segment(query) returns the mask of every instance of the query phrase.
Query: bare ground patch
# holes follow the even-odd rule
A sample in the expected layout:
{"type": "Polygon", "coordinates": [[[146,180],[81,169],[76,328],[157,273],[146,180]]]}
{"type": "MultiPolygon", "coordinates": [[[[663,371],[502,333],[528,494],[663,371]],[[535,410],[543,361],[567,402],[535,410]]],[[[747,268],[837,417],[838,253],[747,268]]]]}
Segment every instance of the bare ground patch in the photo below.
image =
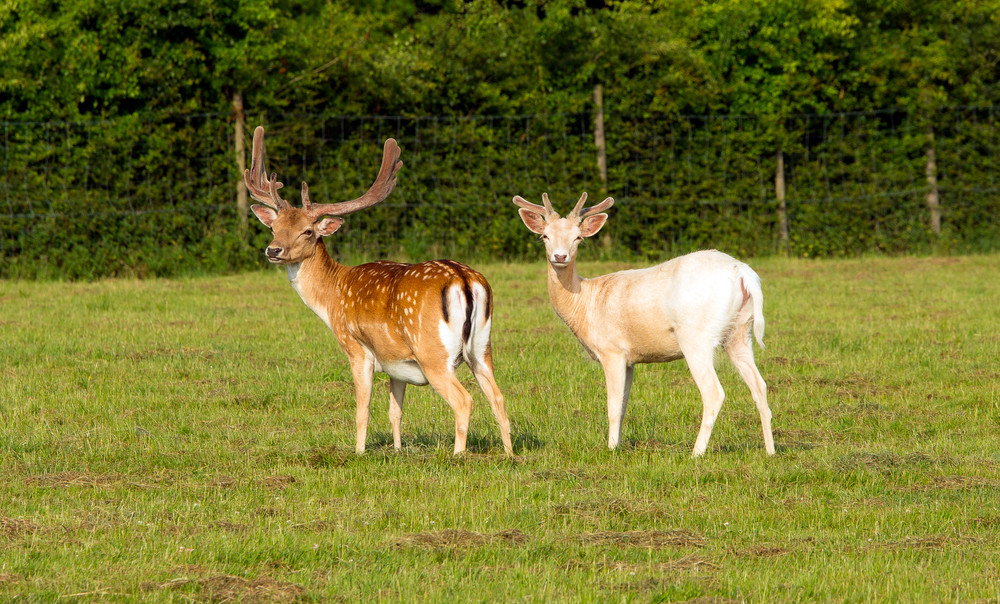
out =
{"type": "Polygon", "coordinates": [[[413,547],[438,548],[451,548],[476,547],[493,544],[512,545],[524,545],[528,540],[528,536],[518,529],[508,529],[490,534],[478,533],[460,529],[448,529],[442,531],[404,535],[394,541],[393,545],[398,548],[413,547]]]}
{"type": "Polygon", "coordinates": [[[619,561],[609,561],[605,560],[590,562],[574,560],[564,565],[563,569],[567,571],[575,571],[583,569],[596,569],[634,573],[642,572],[646,573],[651,572],[659,573],[694,572],[719,568],[716,564],[701,556],[694,554],[689,554],[676,559],[663,562],[643,563],[619,561]]]}
{"type": "Polygon", "coordinates": [[[192,383],[199,386],[237,386],[241,384],[240,380],[235,377],[229,376],[220,377],[216,376],[208,378],[203,378],[192,380],[192,383]]]}
{"type": "Polygon", "coordinates": [[[821,361],[816,359],[798,358],[789,358],[780,356],[766,357],[762,362],[765,364],[773,364],[777,366],[794,366],[817,367],[828,366],[829,362],[821,361]]]}
{"type": "Polygon", "coordinates": [[[573,516],[592,521],[598,521],[610,517],[662,519],[672,516],[669,511],[658,505],[612,498],[614,499],[603,501],[591,501],[569,502],[552,507],[552,514],[559,516],[573,516]]]}
{"type": "Polygon", "coordinates": [[[322,520],[314,521],[292,524],[291,523],[290,528],[295,529],[319,533],[331,531],[341,528],[342,524],[337,522],[322,520]]]}
{"type": "Polygon", "coordinates": [[[180,578],[160,583],[145,583],[141,586],[144,591],[151,591],[173,589],[190,589],[193,585],[197,590],[196,600],[207,602],[246,602],[251,603],[280,602],[295,602],[303,600],[306,595],[306,589],[296,584],[279,581],[266,577],[251,579],[225,574],[197,579],[180,578]]]}
{"type": "Polygon", "coordinates": [[[585,482],[592,478],[584,471],[579,471],[575,469],[553,469],[531,470],[531,477],[541,481],[564,481],[585,482]]]}
{"type": "Polygon", "coordinates": [[[55,487],[87,486],[92,487],[103,487],[125,482],[127,477],[116,474],[95,474],[79,472],[60,472],[26,477],[25,482],[29,485],[55,487]]]}
{"type": "Polygon", "coordinates": [[[341,467],[356,459],[357,455],[352,451],[331,447],[326,448],[318,448],[304,453],[302,458],[307,466],[314,468],[326,468],[341,467]]]}
{"type": "Polygon", "coordinates": [[[265,488],[272,491],[281,490],[297,482],[297,481],[292,475],[271,475],[273,476],[268,476],[263,479],[263,483],[265,488]]]}
{"type": "Polygon", "coordinates": [[[975,524],[981,527],[1000,528],[1000,515],[989,515],[987,516],[980,516],[974,519],[975,524]]]}
{"type": "Polygon", "coordinates": [[[925,483],[909,485],[899,490],[905,492],[926,492],[938,490],[951,491],[960,491],[980,489],[996,489],[1000,488],[1000,484],[997,480],[975,476],[939,476],[933,478],[930,483],[925,483]]]}
{"type": "Polygon", "coordinates": [[[40,526],[26,519],[0,517],[0,539],[8,541],[12,541],[26,535],[32,534],[40,530],[40,526]]]}
{"type": "Polygon", "coordinates": [[[669,547],[703,547],[706,542],[705,538],[689,531],[679,529],[666,531],[654,530],[640,530],[620,532],[606,531],[587,533],[578,536],[574,539],[587,544],[606,545],[611,545],[623,547],[642,547],[655,549],[669,547]]]}
{"type": "Polygon", "coordinates": [[[747,548],[730,550],[732,555],[738,557],[771,558],[786,555],[791,551],[783,547],[771,544],[759,544],[747,548]]]}
{"type": "Polygon", "coordinates": [[[906,537],[900,540],[880,543],[876,546],[882,549],[899,550],[942,550],[956,548],[976,543],[978,540],[972,537],[958,536],[933,535],[931,536],[912,536],[906,537]]]}
{"type": "Polygon", "coordinates": [[[835,469],[844,472],[862,468],[887,473],[909,467],[925,466],[942,460],[920,452],[915,452],[903,456],[890,452],[858,452],[841,457],[834,462],[835,469]]]}

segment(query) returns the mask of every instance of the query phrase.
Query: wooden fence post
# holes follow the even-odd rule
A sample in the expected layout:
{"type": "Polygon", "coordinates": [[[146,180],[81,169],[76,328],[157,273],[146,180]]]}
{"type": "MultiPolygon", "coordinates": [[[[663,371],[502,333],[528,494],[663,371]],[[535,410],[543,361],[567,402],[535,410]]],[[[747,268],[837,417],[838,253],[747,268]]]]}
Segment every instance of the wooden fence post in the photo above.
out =
{"type": "Polygon", "coordinates": [[[233,103],[235,114],[234,144],[239,178],[237,184],[237,208],[239,219],[240,236],[246,234],[248,223],[247,212],[248,208],[247,191],[243,181],[243,175],[246,168],[244,145],[244,138],[245,120],[242,97],[238,92],[233,94],[233,103]]]}
{"type": "Polygon", "coordinates": [[[786,246],[789,240],[789,235],[786,202],[785,177],[783,156],[783,152],[779,149],[776,153],[776,167],[774,180],[775,184],[775,193],[778,203],[779,235],[782,246],[786,246]]]}
{"type": "Polygon", "coordinates": [[[607,195],[608,191],[608,182],[607,163],[606,144],[604,128],[604,118],[603,91],[601,83],[594,86],[594,100],[596,108],[595,113],[594,138],[597,154],[597,163],[602,186],[601,190],[603,195],[607,195]]]}
{"type": "Polygon", "coordinates": [[[928,191],[926,195],[926,200],[930,213],[930,223],[931,229],[934,235],[940,235],[941,231],[941,212],[936,170],[936,154],[934,144],[934,132],[932,126],[928,126],[927,130],[926,163],[926,176],[928,187],[928,191]]]}

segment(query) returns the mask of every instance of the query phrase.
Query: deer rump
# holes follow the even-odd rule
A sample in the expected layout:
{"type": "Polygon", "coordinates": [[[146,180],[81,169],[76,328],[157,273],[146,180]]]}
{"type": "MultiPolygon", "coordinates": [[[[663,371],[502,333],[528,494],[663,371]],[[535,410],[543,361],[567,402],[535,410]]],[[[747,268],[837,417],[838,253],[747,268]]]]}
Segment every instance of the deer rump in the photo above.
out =
{"type": "Polygon", "coordinates": [[[621,271],[586,280],[591,290],[590,304],[586,306],[585,314],[603,318],[600,323],[586,319],[566,322],[577,337],[588,342],[585,346],[592,357],[598,360],[590,346],[600,349],[616,349],[624,352],[629,364],[670,362],[685,357],[678,341],[679,332],[696,329],[698,339],[710,339],[712,348],[724,346],[741,324],[754,320],[754,331],[759,344],[763,335],[763,314],[754,317],[753,307],[763,296],[750,294],[760,291],[760,279],[751,268],[723,253],[712,250],[692,253],[649,268],[621,271]],[[584,325],[592,326],[588,333],[581,333],[584,325]],[[663,283],[670,283],[669,290],[662,287],[663,283]]]}
{"type": "Polygon", "coordinates": [[[464,264],[449,260],[437,260],[416,264],[407,264],[383,261],[353,267],[348,278],[349,285],[344,293],[343,310],[347,332],[361,344],[374,361],[374,371],[385,373],[394,379],[415,385],[426,385],[428,380],[422,368],[422,360],[446,358],[450,367],[455,368],[464,361],[474,370],[489,351],[492,303],[492,292],[485,278],[464,264]]]}

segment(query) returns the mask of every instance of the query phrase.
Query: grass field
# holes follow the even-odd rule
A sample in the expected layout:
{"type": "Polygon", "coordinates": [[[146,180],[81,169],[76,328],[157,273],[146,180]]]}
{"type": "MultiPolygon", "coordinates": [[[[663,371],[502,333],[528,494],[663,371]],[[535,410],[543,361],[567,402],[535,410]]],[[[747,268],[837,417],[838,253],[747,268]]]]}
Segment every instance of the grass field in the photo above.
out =
{"type": "MultiPolygon", "coordinates": [[[[757,363],[769,385],[778,455],[767,458],[750,394],[725,359],[717,363],[728,397],[704,459],[689,458],[702,413],[699,396],[683,362],[638,367],[621,450],[609,453],[603,375],[549,308],[542,264],[480,266],[496,290],[494,341],[497,376],[511,416],[516,459],[504,459],[495,421],[466,368],[461,373],[476,398],[468,455],[454,459],[452,410],[428,388],[408,389],[400,454],[391,450],[385,377],[377,379],[368,454],[353,455],[354,409],[350,372],[334,339],[276,271],[220,278],[82,283],[0,282],[0,600],[83,601],[700,601],[1000,601],[1000,256],[817,261],[770,259],[750,261],[763,278],[768,333],[757,363]]],[[[585,277],[625,265],[583,264],[585,277]]]]}

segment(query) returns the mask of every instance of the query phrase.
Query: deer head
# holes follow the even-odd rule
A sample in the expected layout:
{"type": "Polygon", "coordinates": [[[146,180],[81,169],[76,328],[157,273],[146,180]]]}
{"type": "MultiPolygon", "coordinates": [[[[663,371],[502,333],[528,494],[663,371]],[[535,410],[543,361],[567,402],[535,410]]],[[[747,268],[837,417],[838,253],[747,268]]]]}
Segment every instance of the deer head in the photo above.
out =
{"type": "Polygon", "coordinates": [[[555,268],[560,269],[570,265],[575,259],[578,245],[583,239],[594,235],[602,228],[608,218],[608,214],[600,213],[611,207],[615,201],[610,196],[600,203],[585,209],[583,205],[588,197],[585,191],[574,208],[566,217],[561,217],[553,209],[546,192],[542,194],[543,206],[531,203],[519,196],[513,197],[513,203],[520,206],[519,215],[528,229],[540,235],[545,244],[547,261],[555,268]]]}
{"type": "Polygon", "coordinates": [[[311,254],[319,238],[333,234],[343,225],[344,216],[376,204],[388,197],[396,183],[396,175],[402,165],[399,146],[392,137],[385,141],[381,168],[375,181],[365,194],[353,200],[329,204],[312,204],[309,197],[307,182],[302,182],[301,188],[302,208],[296,208],[278,195],[277,190],[283,187],[274,174],[268,180],[264,166],[264,128],[259,126],[255,129],[252,150],[251,169],[244,171],[244,181],[252,199],[258,202],[251,209],[261,222],[273,231],[274,239],[264,251],[268,261],[275,264],[294,264],[300,262],[311,254]]]}

